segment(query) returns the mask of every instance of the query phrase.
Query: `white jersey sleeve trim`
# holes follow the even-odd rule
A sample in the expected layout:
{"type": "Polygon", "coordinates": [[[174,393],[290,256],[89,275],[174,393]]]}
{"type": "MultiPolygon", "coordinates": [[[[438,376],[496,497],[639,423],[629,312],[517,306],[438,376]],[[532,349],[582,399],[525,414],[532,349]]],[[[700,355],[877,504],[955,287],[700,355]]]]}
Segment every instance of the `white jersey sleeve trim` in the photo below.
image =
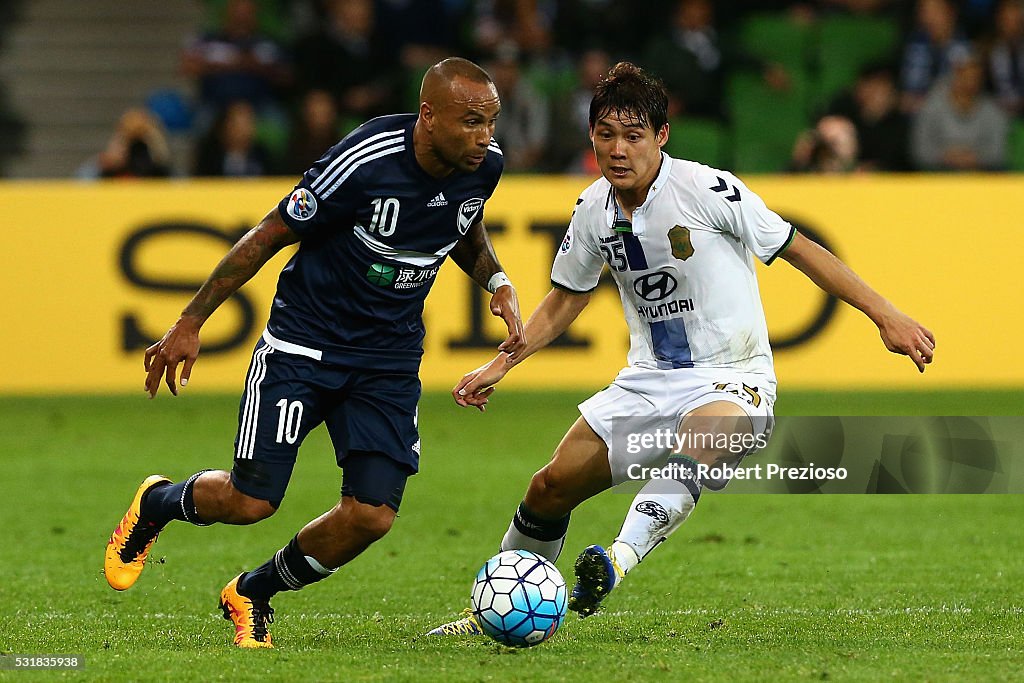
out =
{"type": "Polygon", "coordinates": [[[790,245],[795,237],[797,232],[795,227],[791,225],[790,228],[790,232],[789,236],[783,244],[768,260],[764,262],[766,266],[770,266],[790,245]]]}

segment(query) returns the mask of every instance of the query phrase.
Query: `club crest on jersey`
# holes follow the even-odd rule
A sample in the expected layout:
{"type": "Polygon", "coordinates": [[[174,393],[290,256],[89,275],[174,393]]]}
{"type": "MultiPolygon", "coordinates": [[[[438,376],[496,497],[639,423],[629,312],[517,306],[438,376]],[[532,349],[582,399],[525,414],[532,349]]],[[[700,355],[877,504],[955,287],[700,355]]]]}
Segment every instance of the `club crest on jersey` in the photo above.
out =
{"type": "Polygon", "coordinates": [[[298,188],[291,194],[287,208],[287,213],[296,220],[303,221],[308,220],[314,216],[317,210],[317,203],[313,194],[308,190],[304,188],[298,188]]]}
{"type": "Polygon", "coordinates": [[[692,244],[690,232],[689,228],[676,225],[668,233],[672,254],[674,258],[685,261],[694,254],[694,248],[692,244]]]}
{"type": "Polygon", "coordinates": [[[561,254],[565,254],[569,252],[572,246],[573,234],[571,225],[568,229],[560,246],[559,251],[561,254]]]}
{"type": "Polygon", "coordinates": [[[480,198],[472,198],[462,203],[459,209],[458,216],[458,229],[460,234],[464,235],[475,221],[485,201],[480,198]]]}

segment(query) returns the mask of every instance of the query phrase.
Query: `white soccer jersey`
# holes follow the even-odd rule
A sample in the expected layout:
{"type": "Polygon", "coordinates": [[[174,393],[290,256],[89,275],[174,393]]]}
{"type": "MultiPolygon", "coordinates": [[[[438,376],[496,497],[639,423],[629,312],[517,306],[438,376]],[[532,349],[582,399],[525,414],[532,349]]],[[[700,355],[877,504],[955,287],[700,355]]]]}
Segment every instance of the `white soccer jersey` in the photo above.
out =
{"type": "Polygon", "coordinates": [[[554,286],[579,293],[596,289],[603,267],[607,262],[619,291],[631,337],[629,365],[655,369],[692,368],[720,368],[762,375],[774,390],[775,380],[768,334],[751,253],[769,265],[792,240],[795,228],[771,210],[734,175],[693,162],[674,159],[662,153],[662,167],[643,204],[633,212],[631,230],[617,209],[611,184],[602,177],[581,194],[567,232],[553,264],[551,279],[554,286]]]}

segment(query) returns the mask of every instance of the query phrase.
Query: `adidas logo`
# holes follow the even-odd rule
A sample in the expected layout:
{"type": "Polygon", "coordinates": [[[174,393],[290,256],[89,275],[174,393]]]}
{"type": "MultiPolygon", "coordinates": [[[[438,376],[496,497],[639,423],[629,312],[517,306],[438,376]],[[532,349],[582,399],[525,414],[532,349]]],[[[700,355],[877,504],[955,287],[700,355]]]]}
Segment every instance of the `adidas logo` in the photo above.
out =
{"type": "Polygon", "coordinates": [[[435,207],[446,206],[448,203],[442,191],[440,193],[427,203],[427,207],[435,207]]]}

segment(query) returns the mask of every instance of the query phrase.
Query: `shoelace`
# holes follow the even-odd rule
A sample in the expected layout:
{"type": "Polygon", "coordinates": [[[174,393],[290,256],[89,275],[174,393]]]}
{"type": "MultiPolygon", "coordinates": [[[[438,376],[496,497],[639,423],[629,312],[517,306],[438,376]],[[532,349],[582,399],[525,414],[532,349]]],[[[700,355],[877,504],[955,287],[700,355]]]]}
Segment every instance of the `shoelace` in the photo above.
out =
{"type": "Polygon", "coordinates": [[[472,634],[479,633],[480,629],[473,612],[472,608],[465,608],[462,612],[462,619],[452,623],[457,624],[455,628],[455,632],[461,634],[472,634]]]}
{"type": "Polygon", "coordinates": [[[251,599],[252,609],[251,618],[253,635],[254,639],[261,642],[265,642],[268,634],[268,624],[273,623],[274,610],[270,606],[268,602],[258,602],[251,599]]]}
{"type": "Polygon", "coordinates": [[[122,562],[129,563],[135,560],[138,556],[142,554],[146,547],[159,533],[162,529],[156,523],[150,522],[145,522],[140,519],[135,525],[119,555],[122,562]]]}

